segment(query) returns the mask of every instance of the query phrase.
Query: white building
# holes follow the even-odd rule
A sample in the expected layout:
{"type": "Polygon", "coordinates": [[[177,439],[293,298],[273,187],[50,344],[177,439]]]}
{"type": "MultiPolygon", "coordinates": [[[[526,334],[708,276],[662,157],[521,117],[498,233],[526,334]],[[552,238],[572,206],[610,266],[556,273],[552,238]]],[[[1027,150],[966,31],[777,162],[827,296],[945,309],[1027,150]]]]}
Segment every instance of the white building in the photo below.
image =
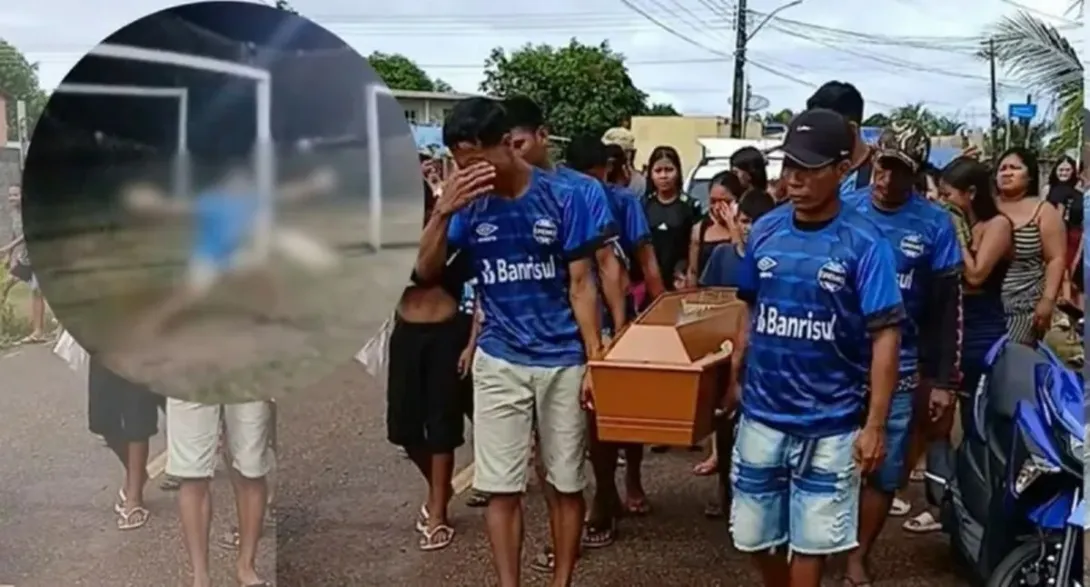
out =
{"type": "Polygon", "coordinates": [[[401,90],[393,89],[392,93],[404,110],[405,116],[409,123],[422,125],[441,124],[449,110],[457,102],[475,95],[470,94],[401,90]]]}

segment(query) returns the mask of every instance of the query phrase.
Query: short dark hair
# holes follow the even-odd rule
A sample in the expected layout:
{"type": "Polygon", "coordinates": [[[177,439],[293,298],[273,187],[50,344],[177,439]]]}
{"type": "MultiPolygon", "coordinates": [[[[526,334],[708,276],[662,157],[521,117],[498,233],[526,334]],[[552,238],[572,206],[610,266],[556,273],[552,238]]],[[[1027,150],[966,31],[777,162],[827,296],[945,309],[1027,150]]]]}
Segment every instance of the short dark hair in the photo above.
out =
{"type": "Polygon", "coordinates": [[[751,221],[755,221],[762,216],[776,207],[775,201],[767,191],[752,189],[745,194],[740,200],[738,206],[739,213],[745,214],[751,221]]]}
{"type": "Polygon", "coordinates": [[[858,89],[850,83],[838,81],[829,81],[820,87],[806,102],[807,109],[821,108],[833,110],[858,125],[862,125],[864,110],[864,100],[858,89]]]}
{"type": "Polygon", "coordinates": [[[630,163],[628,155],[620,145],[614,144],[603,145],[607,159],[607,163],[612,166],[606,181],[611,183],[615,183],[620,180],[624,171],[624,166],[630,163]]]}
{"type": "Polygon", "coordinates": [[[609,156],[606,147],[598,137],[584,134],[572,138],[566,147],[564,156],[566,165],[571,168],[584,173],[598,167],[604,167],[608,164],[609,156]]]}
{"type": "Polygon", "coordinates": [[[452,149],[461,143],[470,143],[488,147],[500,144],[510,128],[504,106],[495,99],[483,97],[473,97],[458,101],[451,109],[444,120],[442,132],[444,145],[452,149]]]}
{"type": "Polygon", "coordinates": [[[729,170],[725,170],[720,172],[713,176],[709,182],[709,188],[716,186],[721,186],[731,193],[735,199],[741,199],[744,191],[740,180],[734,172],[729,170]]]}
{"type": "Polygon", "coordinates": [[[510,128],[515,129],[525,129],[535,131],[545,126],[545,118],[542,108],[532,99],[523,95],[516,95],[504,99],[503,104],[509,118],[510,128]]]}

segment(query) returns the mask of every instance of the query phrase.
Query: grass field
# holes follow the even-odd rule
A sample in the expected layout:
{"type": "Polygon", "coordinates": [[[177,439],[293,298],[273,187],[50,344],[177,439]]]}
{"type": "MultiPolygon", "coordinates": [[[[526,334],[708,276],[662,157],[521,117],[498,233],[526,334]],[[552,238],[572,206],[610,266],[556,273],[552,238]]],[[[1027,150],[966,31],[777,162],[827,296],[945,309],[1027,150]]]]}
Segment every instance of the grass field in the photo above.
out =
{"type": "MultiPolygon", "coordinates": [[[[0,348],[6,348],[29,334],[32,329],[28,315],[30,291],[26,285],[19,283],[11,291],[6,302],[0,304],[0,348]]],[[[6,269],[0,268],[0,284],[6,282],[8,275],[6,269]]]]}

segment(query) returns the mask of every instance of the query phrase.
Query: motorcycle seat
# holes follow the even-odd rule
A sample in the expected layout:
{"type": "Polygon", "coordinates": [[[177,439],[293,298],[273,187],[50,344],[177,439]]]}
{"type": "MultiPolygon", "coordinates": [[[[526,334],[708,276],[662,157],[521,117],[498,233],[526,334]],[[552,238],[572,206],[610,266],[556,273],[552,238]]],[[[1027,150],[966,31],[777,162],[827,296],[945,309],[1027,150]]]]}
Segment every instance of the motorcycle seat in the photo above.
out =
{"type": "Polygon", "coordinates": [[[985,415],[988,420],[996,416],[1005,421],[1010,421],[1015,415],[1018,402],[1023,399],[1036,404],[1035,375],[1035,365],[1049,362],[1049,358],[1036,349],[1022,344],[1008,343],[989,371],[985,396],[986,408],[985,415]]]}

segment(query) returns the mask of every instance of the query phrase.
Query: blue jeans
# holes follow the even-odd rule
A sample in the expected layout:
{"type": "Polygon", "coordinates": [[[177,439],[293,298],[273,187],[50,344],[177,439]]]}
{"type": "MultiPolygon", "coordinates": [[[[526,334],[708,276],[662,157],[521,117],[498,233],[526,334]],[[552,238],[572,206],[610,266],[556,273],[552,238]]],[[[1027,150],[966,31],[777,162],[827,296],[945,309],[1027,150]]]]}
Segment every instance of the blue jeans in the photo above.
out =
{"type": "Polygon", "coordinates": [[[760,552],[787,544],[793,552],[806,555],[829,555],[857,548],[860,478],[853,457],[853,445],[858,432],[813,439],[786,434],[742,415],[739,422],[733,453],[731,480],[733,492],[730,519],[731,531],[735,547],[741,552],[760,552]]]}
{"type": "Polygon", "coordinates": [[[894,493],[903,487],[906,480],[908,451],[910,447],[913,430],[913,419],[919,384],[917,376],[903,379],[898,385],[891,400],[886,430],[886,456],[879,469],[870,476],[869,483],[874,487],[886,493],[894,493]]]}

